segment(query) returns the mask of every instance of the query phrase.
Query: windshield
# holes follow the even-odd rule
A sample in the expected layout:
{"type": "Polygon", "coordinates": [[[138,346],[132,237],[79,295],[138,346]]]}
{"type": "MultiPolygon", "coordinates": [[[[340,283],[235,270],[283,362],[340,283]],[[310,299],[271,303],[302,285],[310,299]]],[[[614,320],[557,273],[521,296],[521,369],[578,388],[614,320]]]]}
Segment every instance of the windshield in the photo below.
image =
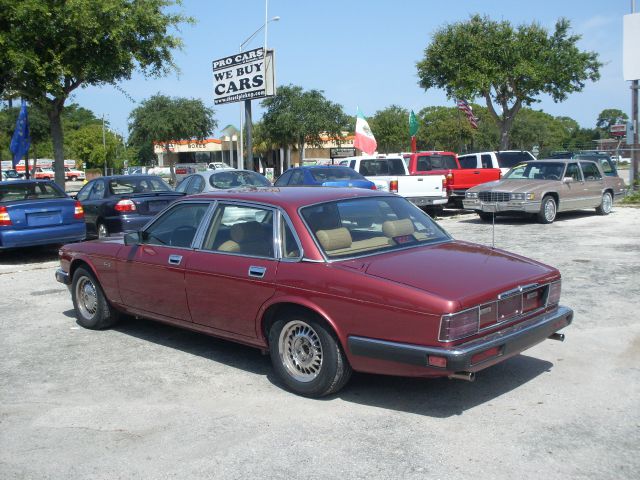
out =
{"type": "Polygon", "coordinates": [[[129,177],[125,178],[114,178],[109,181],[109,186],[111,193],[117,195],[122,194],[143,193],[166,192],[172,191],[168,184],[158,177],[129,177]]]}
{"type": "Polygon", "coordinates": [[[0,186],[0,203],[13,202],[11,201],[34,200],[61,198],[66,198],[66,194],[53,183],[19,182],[10,182],[0,186]]]}
{"type": "Polygon", "coordinates": [[[255,187],[271,186],[270,182],[263,176],[255,172],[235,171],[223,171],[225,172],[215,173],[209,177],[209,182],[212,187],[219,189],[227,189],[248,186],[257,186],[255,187]]]}
{"type": "Polygon", "coordinates": [[[402,197],[388,196],[390,197],[369,197],[335,201],[307,207],[301,209],[301,214],[326,257],[330,259],[340,259],[363,255],[392,251],[408,247],[420,246],[451,239],[449,235],[442,229],[426,214],[402,197]]]}
{"type": "Polygon", "coordinates": [[[527,162],[514,167],[503,177],[506,179],[524,179],[528,180],[532,179],[539,180],[562,180],[565,167],[565,163],[555,162],[527,162]]]}
{"type": "Polygon", "coordinates": [[[362,176],[350,168],[333,166],[335,167],[319,168],[314,168],[310,169],[311,174],[315,181],[320,182],[327,182],[349,180],[363,180],[362,176]]]}

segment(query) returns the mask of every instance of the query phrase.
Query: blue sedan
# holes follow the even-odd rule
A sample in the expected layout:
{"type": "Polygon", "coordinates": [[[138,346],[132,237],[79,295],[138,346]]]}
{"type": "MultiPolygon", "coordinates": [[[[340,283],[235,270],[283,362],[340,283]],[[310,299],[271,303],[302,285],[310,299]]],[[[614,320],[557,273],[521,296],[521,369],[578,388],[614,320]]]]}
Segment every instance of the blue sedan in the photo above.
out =
{"type": "Polygon", "coordinates": [[[280,176],[274,184],[275,187],[288,186],[320,186],[343,187],[354,187],[376,190],[376,185],[351,168],[342,166],[304,166],[289,169],[280,176]]]}
{"type": "Polygon", "coordinates": [[[0,250],[30,246],[67,243],[84,240],[86,233],[86,228],[84,220],[84,212],[80,203],[67,196],[61,188],[51,181],[33,180],[19,180],[8,182],[0,182],[0,250]]]}

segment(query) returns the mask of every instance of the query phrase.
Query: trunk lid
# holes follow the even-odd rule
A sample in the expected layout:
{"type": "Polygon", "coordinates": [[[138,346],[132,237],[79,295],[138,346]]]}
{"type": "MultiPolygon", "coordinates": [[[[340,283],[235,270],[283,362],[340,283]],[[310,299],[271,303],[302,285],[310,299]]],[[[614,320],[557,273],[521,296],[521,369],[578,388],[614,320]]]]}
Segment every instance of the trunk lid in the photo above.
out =
{"type": "Polygon", "coordinates": [[[514,254],[470,243],[454,241],[441,244],[406,250],[390,254],[384,254],[368,259],[367,274],[416,288],[443,299],[460,303],[459,310],[484,302],[495,300],[497,295],[517,287],[535,283],[544,283],[559,278],[559,272],[554,268],[514,254]]]}
{"type": "Polygon", "coordinates": [[[78,222],[84,222],[84,218],[80,220],[74,219],[75,207],[75,200],[68,198],[60,198],[58,199],[25,200],[3,203],[1,204],[6,208],[12,223],[12,229],[21,229],[53,226],[78,222]]]}

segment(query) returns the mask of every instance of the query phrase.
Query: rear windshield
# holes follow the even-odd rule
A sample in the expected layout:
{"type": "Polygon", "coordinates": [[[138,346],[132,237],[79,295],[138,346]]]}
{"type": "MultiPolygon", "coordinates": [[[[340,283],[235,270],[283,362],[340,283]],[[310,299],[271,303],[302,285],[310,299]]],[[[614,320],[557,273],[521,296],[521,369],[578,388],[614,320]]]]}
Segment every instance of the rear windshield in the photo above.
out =
{"type": "Polygon", "coordinates": [[[342,200],[301,208],[301,214],[318,244],[328,259],[339,259],[385,252],[448,240],[452,238],[443,230],[424,212],[402,197],[391,196],[387,197],[373,197],[342,200]]]}
{"type": "Polygon", "coordinates": [[[328,182],[346,180],[362,180],[362,176],[350,168],[335,166],[337,167],[317,168],[313,168],[309,170],[314,180],[318,182],[328,182]]]}
{"type": "Polygon", "coordinates": [[[457,169],[458,167],[454,157],[450,155],[430,155],[426,156],[418,156],[417,169],[419,171],[436,170],[447,169],[457,169]]]}
{"type": "Polygon", "coordinates": [[[0,203],[5,203],[14,201],[33,200],[61,198],[66,198],[66,195],[56,184],[35,182],[29,183],[21,183],[13,182],[4,185],[0,185],[0,203]]]}
{"type": "Polygon", "coordinates": [[[499,168],[511,168],[515,165],[522,162],[536,159],[527,152],[496,152],[499,168]]]}
{"type": "Polygon", "coordinates": [[[219,189],[226,189],[237,188],[247,186],[257,186],[255,187],[271,186],[270,182],[263,176],[255,172],[231,171],[225,171],[211,175],[209,179],[209,182],[212,187],[219,189]]]}
{"type": "Polygon", "coordinates": [[[109,182],[109,188],[112,194],[117,195],[121,194],[144,193],[165,192],[172,191],[168,184],[161,179],[156,177],[144,177],[130,176],[132,177],[111,179],[109,182]]]}
{"type": "Polygon", "coordinates": [[[477,160],[476,155],[469,155],[467,156],[459,156],[458,158],[461,168],[466,169],[472,169],[477,168],[477,160]]]}
{"type": "Polygon", "coordinates": [[[373,159],[361,160],[360,165],[360,173],[365,176],[397,175],[405,175],[405,170],[404,161],[399,158],[390,158],[388,159],[382,158],[380,159],[373,159]]]}

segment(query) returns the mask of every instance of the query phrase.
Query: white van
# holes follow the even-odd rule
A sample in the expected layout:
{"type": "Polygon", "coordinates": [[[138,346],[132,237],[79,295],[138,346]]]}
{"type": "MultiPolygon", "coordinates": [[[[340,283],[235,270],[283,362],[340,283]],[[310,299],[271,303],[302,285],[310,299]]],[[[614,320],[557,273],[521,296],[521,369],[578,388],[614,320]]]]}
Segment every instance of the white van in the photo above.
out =
{"type": "Polygon", "coordinates": [[[462,168],[500,168],[502,175],[508,172],[514,166],[525,161],[536,160],[535,156],[529,151],[510,150],[502,151],[482,152],[458,155],[458,159],[462,168]]]}

